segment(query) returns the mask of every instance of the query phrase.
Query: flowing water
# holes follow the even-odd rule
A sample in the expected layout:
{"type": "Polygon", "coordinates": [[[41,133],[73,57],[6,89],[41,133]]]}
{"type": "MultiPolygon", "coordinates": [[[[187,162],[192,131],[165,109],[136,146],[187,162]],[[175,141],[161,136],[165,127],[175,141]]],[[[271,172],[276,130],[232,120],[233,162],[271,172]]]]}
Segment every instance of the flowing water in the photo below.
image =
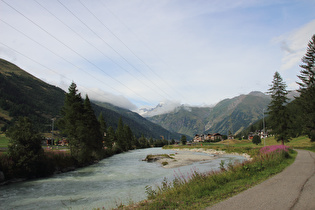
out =
{"type": "Polygon", "coordinates": [[[146,149],[136,150],[116,155],[103,160],[96,164],[70,172],[56,175],[48,178],[16,183],[4,186],[0,186],[0,209],[74,209],[113,208],[121,204],[128,204],[131,202],[137,202],[146,199],[145,187],[149,185],[153,187],[161,184],[164,178],[170,181],[176,176],[185,176],[193,171],[204,172],[212,170],[217,170],[222,159],[226,162],[238,160],[243,161],[245,157],[232,155],[224,155],[216,159],[204,163],[194,163],[193,165],[185,166],[173,169],[166,169],[162,167],[157,163],[149,163],[142,160],[149,154],[171,154],[176,152],[171,150],[164,150],[160,148],[151,148],[146,149]]]}

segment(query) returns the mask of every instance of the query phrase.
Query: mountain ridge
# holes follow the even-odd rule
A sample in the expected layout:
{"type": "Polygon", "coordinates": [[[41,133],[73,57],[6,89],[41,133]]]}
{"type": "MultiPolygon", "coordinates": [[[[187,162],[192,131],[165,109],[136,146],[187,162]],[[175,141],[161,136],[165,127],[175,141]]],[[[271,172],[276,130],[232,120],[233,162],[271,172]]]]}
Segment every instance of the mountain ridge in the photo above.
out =
{"type": "Polygon", "coordinates": [[[270,101],[270,97],[262,92],[257,91],[253,91],[248,94],[243,94],[229,99],[224,99],[212,107],[198,107],[183,105],[176,108],[168,113],[147,117],[149,120],[166,128],[167,127],[170,131],[182,133],[192,137],[196,134],[209,133],[219,133],[228,134],[229,132],[237,134],[250,125],[261,118],[264,109],[266,109],[270,101]]]}

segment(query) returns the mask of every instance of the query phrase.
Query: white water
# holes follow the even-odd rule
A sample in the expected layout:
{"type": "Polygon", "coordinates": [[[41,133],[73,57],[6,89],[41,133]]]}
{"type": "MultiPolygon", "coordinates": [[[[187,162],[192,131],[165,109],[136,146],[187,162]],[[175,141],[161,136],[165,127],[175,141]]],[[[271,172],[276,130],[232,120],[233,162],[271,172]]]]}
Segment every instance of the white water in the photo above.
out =
{"type": "Polygon", "coordinates": [[[145,186],[155,186],[160,185],[165,176],[168,180],[172,180],[176,175],[185,176],[193,171],[204,172],[218,169],[222,159],[226,162],[238,160],[243,161],[245,158],[241,156],[225,155],[214,160],[204,163],[199,163],[174,169],[166,169],[155,163],[148,163],[142,160],[149,154],[170,154],[176,152],[171,150],[163,150],[160,148],[150,148],[148,149],[136,150],[116,155],[112,157],[105,159],[94,165],[74,171],[53,176],[48,178],[16,183],[5,186],[0,186],[0,209],[74,209],[113,208],[120,204],[128,204],[131,202],[137,202],[146,199],[145,186]]]}

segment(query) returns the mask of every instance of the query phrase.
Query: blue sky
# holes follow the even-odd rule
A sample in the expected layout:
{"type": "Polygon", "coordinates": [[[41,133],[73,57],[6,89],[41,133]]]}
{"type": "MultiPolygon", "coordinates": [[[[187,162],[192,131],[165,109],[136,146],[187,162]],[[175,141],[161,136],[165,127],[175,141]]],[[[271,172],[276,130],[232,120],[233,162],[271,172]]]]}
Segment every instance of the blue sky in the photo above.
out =
{"type": "Polygon", "coordinates": [[[298,88],[296,84],[300,61],[306,51],[307,43],[315,32],[315,1],[311,0],[268,0],[264,1],[256,0],[241,1],[233,0],[126,0],[85,1],[45,0],[20,1],[15,0],[0,0],[0,57],[10,61],[37,77],[49,83],[60,87],[66,90],[73,80],[83,95],[87,93],[90,98],[108,102],[133,110],[145,106],[154,106],[163,100],[171,104],[187,104],[197,106],[213,105],[223,99],[255,91],[267,92],[275,71],[279,72],[290,89],[298,88]]]}

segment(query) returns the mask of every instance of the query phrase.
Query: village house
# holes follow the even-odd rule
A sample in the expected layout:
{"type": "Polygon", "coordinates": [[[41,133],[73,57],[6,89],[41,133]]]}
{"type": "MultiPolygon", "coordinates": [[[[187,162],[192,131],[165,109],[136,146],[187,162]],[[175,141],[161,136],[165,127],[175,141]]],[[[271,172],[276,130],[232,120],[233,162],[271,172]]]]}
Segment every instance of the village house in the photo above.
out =
{"type": "Polygon", "coordinates": [[[258,130],[254,132],[250,132],[248,135],[248,140],[252,140],[255,135],[259,136],[261,139],[267,137],[268,137],[268,131],[264,133],[263,130],[258,130]]]}
{"type": "Polygon", "coordinates": [[[222,135],[218,133],[213,133],[215,134],[196,134],[193,140],[195,142],[213,141],[217,141],[222,140],[222,135]]]}

